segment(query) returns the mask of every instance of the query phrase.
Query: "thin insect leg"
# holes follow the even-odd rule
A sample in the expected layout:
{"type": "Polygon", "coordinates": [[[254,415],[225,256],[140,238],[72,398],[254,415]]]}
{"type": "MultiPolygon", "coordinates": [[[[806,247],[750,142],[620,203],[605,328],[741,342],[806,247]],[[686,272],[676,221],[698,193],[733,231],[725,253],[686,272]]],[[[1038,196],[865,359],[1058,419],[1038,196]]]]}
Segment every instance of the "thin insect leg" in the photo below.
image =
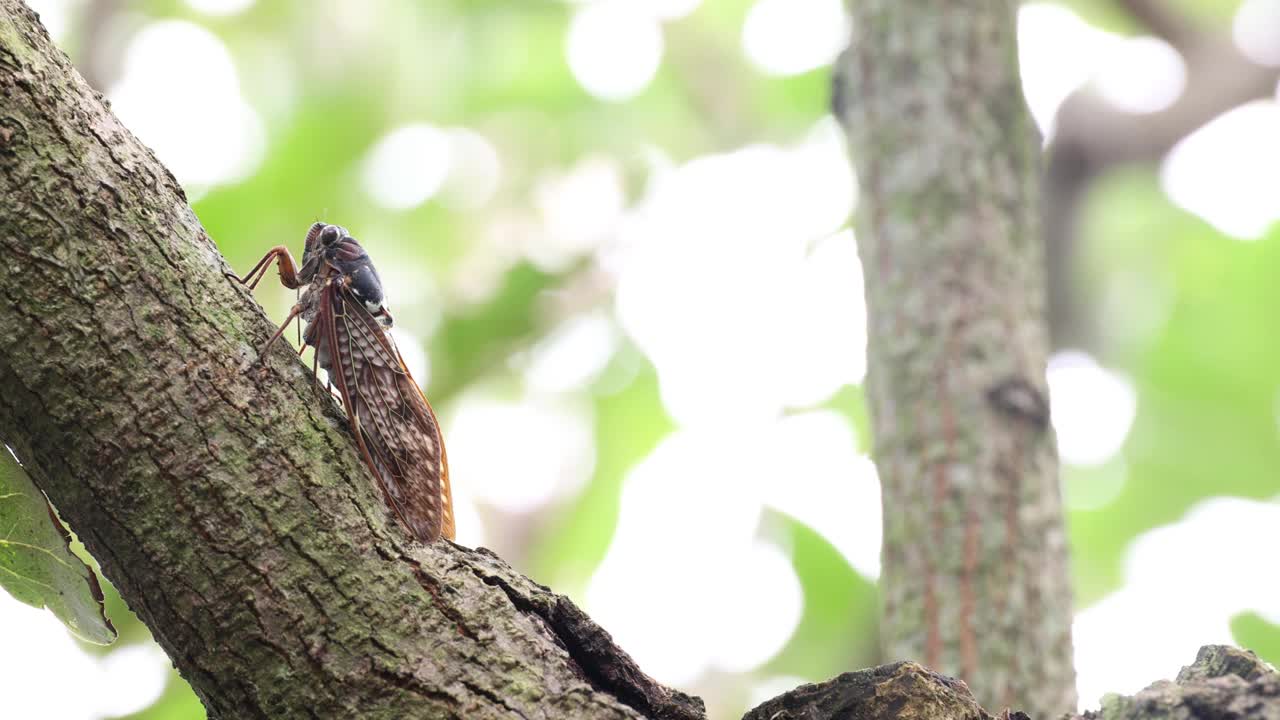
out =
{"type": "Polygon", "coordinates": [[[272,248],[243,278],[229,273],[228,276],[245,285],[252,290],[265,276],[271,267],[272,261],[281,256],[279,252],[280,248],[272,248]]]}
{"type": "Polygon", "coordinates": [[[282,284],[290,288],[298,288],[302,284],[298,277],[298,267],[286,246],[281,245],[273,248],[242,278],[228,272],[228,276],[240,283],[248,286],[252,291],[265,276],[271,265],[273,260],[277,260],[282,284]]]}
{"type": "Polygon", "coordinates": [[[266,343],[261,348],[259,352],[259,359],[265,358],[266,353],[272,344],[281,337],[289,325],[302,312],[302,307],[300,304],[293,307],[283,323],[266,343]]]}
{"type": "Polygon", "coordinates": [[[318,352],[313,352],[312,371],[312,378],[317,390],[322,386],[318,374],[318,352]]]}
{"type": "MultiPolygon", "coordinates": [[[[302,341],[301,326],[301,322],[297,326],[297,342],[300,347],[299,352],[300,357],[305,346],[302,341]]],[[[300,303],[300,289],[295,287],[295,304],[300,303]]]]}
{"type": "MultiPolygon", "coordinates": [[[[312,365],[313,379],[316,385],[317,389],[320,387],[320,380],[318,374],[318,352],[313,354],[313,361],[312,365]]],[[[332,389],[328,377],[326,377],[325,390],[327,395],[332,396],[332,389]]]]}
{"type": "MultiPolygon", "coordinates": [[[[315,354],[311,356],[311,377],[316,379],[316,384],[320,384],[320,351],[316,350],[315,354]]],[[[333,394],[333,378],[330,378],[328,371],[324,375],[324,386],[325,392],[332,396],[333,394]]]]}
{"type": "Polygon", "coordinates": [[[269,266],[270,262],[277,254],[274,248],[261,259],[242,277],[238,276],[233,273],[227,273],[228,276],[240,283],[246,285],[251,289],[255,287],[257,283],[261,278],[254,279],[254,275],[265,275],[266,270],[269,266]]]}
{"type": "MultiPolygon", "coordinates": [[[[313,381],[318,389],[319,386],[319,378],[316,370],[317,364],[317,357],[313,352],[313,381]]],[[[304,342],[299,348],[297,353],[299,358],[304,354],[308,346],[304,342]]]]}

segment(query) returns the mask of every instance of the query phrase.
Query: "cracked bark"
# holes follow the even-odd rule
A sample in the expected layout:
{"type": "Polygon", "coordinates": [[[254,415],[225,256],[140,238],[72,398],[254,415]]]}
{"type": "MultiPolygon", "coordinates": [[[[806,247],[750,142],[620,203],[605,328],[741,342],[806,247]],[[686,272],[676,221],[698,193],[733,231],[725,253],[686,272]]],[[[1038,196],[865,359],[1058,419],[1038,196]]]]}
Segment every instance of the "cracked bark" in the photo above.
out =
{"type": "Polygon", "coordinates": [[[853,1],[851,45],[839,59],[832,103],[845,128],[862,189],[857,221],[859,253],[865,266],[868,312],[868,390],[884,509],[882,642],[887,660],[914,660],[966,681],[986,707],[1022,707],[1035,717],[1056,716],[1075,707],[1070,635],[1071,597],[1054,439],[1048,423],[1042,246],[1039,241],[1040,165],[1038,136],[1022,100],[1016,64],[1015,1],[949,4],[894,0],[853,1]]]}
{"type": "Polygon", "coordinates": [[[334,403],[315,389],[307,370],[280,344],[261,367],[245,370],[273,326],[250,295],[222,275],[229,268],[195,218],[174,178],[106,109],[19,0],[0,0],[0,353],[0,439],[11,445],[216,718],[702,718],[701,701],[656,684],[571,602],[521,576],[492,554],[442,543],[427,548],[414,543],[390,520],[334,403]]]}

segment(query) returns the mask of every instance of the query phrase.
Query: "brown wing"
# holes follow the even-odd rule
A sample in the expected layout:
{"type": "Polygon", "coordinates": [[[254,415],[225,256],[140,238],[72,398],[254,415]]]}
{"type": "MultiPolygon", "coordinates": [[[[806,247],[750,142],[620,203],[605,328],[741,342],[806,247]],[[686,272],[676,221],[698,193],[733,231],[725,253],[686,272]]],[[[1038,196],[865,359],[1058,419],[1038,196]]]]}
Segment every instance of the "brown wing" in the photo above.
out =
{"type": "Polygon", "coordinates": [[[444,442],[434,413],[409,373],[393,341],[361,303],[337,281],[326,285],[317,319],[329,347],[330,373],[342,396],[347,413],[365,460],[378,478],[387,501],[404,525],[422,542],[431,542],[442,536],[453,540],[455,530],[444,442]]]}

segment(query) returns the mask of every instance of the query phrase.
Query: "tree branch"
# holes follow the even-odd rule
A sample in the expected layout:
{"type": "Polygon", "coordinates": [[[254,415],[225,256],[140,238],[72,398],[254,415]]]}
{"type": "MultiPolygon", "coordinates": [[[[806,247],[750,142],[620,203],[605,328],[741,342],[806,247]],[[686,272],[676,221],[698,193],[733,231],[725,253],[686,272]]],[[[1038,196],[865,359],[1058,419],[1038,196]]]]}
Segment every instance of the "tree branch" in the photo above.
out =
{"type": "Polygon", "coordinates": [[[1181,139],[1225,111],[1252,100],[1274,96],[1280,71],[1256,64],[1239,52],[1228,40],[1205,43],[1184,58],[1187,66],[1186,87],[1178,100],[1162,111],[1146,114],[1135,114],[1119,111],[1086,89],[1078,92],[1067,99],[1059,109],[1051,148],[1056,163],[1061,156],[1070,160],[1075,171],[1093,176],[1116,165],[1157,161],[1181,139]]]}
{"type": "Polygon", "coordinates": [[[1164,0],[1117,0],[1117,4],[1151,32],[1179,50],[1184,50],[1196,44],[1202,37],[1200,31],[1184,17],[1166,4],[1164,0]]]}
{"type": "Polygon", "coordinates": [[[523,578],[491,554],[442,543],[427,548],[414,543],[391,521],[337,408],[284,346],[247,371],[272,326],[250,294],[223,276],[229,268],[195,218],[174,178],[107,110],[19,0],[0,0],[0,245],[5,259],[0,294],[0,435],[17,453],[199,695],[212,718],[396,717],[535,718],[703,718],[702,702],[653,682],[570,601],[523,578]]]}
{"type": "Polygon", "coordinates": [[[113,21],[120,12],[120,0],[91,0],[84,12],[82,23],[79,29],[79,44],[75,66],[87,83],[94,88],[105,93],[109,86],[116,78],[119,68],[104,63],[105,47],[110,41],[113,21]]]}
{"type": "Polygon", "coordinates": [[[1073,260],[1082,200],[1091,181],[1118,166],[1159,162],[1176,143],[1220,114],[1250,101],[1275,96],[1280,69],[1257,64],[1238,50],[1230,37],[1202,32],[1162,0],[1116,0],[1132,16],[1179,51],[1187,68],[1184,92],[1171,106],[1148,115],[1121,112],[1085,87],[1068,98],[1059,109],[1049,153],[1046,186],[1045,233],[1048,267],[1051,330],[1056,346],[1092,344],[1091,332],[1081,320],[1080,299],[1073,289],[1073,260]]]}

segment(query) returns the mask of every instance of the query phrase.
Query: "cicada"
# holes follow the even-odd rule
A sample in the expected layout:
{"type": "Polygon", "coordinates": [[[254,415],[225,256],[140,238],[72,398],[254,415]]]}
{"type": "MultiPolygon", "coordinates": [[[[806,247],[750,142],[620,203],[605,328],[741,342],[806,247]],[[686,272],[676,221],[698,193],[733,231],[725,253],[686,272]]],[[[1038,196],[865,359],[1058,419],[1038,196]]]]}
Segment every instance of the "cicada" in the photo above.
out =
{"type": "Polygon", "coordinates": [[[343,227],[317,222],[307,232],[300,268],[285,245],[272,248],[239,282],[253,289],[275,262],[283,285],[291,289],[306,288],[284,322],[261,350],[261,357],[298,317],[306,324],[299,353],[308,346],[314,349],[314,361],[337,387],[362,457],[377,479],[387,503],[401,523],[420,541],[430,543],[442,536],[453,540],[455,533],[447,460],[442,435],[434,412],[410,374],[389,332],[394,320],[385,303],[381,281],[365,249],[343,227]]]}

